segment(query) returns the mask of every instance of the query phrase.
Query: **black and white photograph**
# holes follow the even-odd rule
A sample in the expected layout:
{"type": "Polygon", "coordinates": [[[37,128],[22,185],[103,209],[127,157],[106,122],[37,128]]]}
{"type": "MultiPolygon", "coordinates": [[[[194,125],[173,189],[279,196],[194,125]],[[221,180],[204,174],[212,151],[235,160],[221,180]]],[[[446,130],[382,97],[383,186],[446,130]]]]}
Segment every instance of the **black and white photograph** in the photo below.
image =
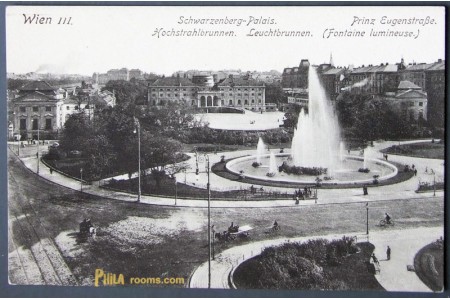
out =
{"type": "Polygon", "coordinates": [[[10,286],[116,287],[150,289],[187,289],[303,291],[377,292],[385,296],[391,292],[444,293],[445,156],[446,24],[445,6],[379,6],[185,5],[181,2],[175,5],[47,5],[10,5],[5,8],[7,144],[7,254],[7,275],[10,286]]]}

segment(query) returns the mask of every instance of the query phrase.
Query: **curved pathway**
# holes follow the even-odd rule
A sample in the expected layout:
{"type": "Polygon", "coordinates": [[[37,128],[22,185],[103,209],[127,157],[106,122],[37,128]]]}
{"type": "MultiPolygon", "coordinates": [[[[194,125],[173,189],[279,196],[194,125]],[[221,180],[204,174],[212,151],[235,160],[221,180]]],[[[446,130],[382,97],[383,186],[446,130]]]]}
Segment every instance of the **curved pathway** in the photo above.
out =
{"type": "MultiPolygon", "coordinates": [[[[414,193],[418,186],[419,181],[433,182],[433,175],[423,173],[425,168],[432,169],[436,172],[436,179],[444,178],[444,169],[443,160],[408,157],[403,156],[389,155],[389,160],[404,164],[415,165],[419,172],[417,176],[403,182],[386,186],[369,188],[369,195],[364,196],[361,188],[347,189],[322,189],[318,191],[318,204],[324,204],[354,202],[365,202],[374,201],[433,197],[433,191],[419,194],[414,193]]],[[[270,200],[246,201],[242,200],[236,201],[227,200],[219,201],[211,201],[211,207],[296,207],[294,200],[270,200]]],[[[83,185],[83,192],[103,197],[131,202],[136,201],[138,195],[99,188],[99,182],[95,182],[91,185],[83,185]]],[[[50,173],[50,169],[41,163],[39,176],[53,182],[75,190],[81,190],[80,182],[56,172],[50,173]]],[[[211,172],[211,189],[219,191],[234,189],[249,189],[251,185],[229,180],[216,175],[211,172]]],[[[198,187],[206,188],[207,176],[204,172],[197,176],[192,172],[187,174],[181,173],[176,175],[177,181],[198,187]]],[[[141,202],[146,204],[175,206],[175,198],[142,195],[141,202]]],[[[239,151],[209,154],[211,165],[220,161],[222,154],[228,158],[237,157],[254,153],[254,151],[245,150],[239,151]]],[[[177,199],[176,205],[182,207],[207,207],[207,200],[177,199]]],[[[21,160],[27,168],[36,173],[37,167],[37,157],[33,155],[26,156],[21,152],[21,160]]],[[[375,143],[374,150],[378,151],[400,142],[387,141],[385,142],[375,143]]],[[[265,191],[276,191],[292,193],[295,189],[289,188],[265,187],[265,191]]],[[[195,170],[195,156],[191,153],[191,158],[187,161],[191,170],[195,170]]],[[[300,201],[300,205],[311,205],[317,203],[311,199],[306,201],[300,201]]],[[[205,169],[205,161],[200,159],[199,166],[200,170],[205,169]]],[[[444,191],[437,191],[435,196],[440,197],[444,196],[444,191]]],[[[128,178],[128,175],[121,175],[113,178],[119,179],[128,178]]],[[[426,140],[416,140],[401,143],[414,143],[426,140]]],[[[382,159],[382,154],[377,152],[380,157],[382,159]]],[[[36,153],[31,151],[27,152],[36,153]]]]}
{"type": "MultiPolygon", "coordinates": [[[[387,230],[371,232],[368,238],[369,241],[376,246],[374,251],[380,262],[380,273],[375,276],[381,285],[388,291],[432,292],[418,277],[415,273],[407,270],[407,265],[413,265],[414,256],[421,248],[443,236],[444,230],[440,227],[433,227],[431,228],[423,228],[400,230],[387,230]],[[387,261],[385,252],[388,244],[392,250],[391,260],[387,261]]],[[[278,245],[288,242],[303,242],[312,239],[321,238],[330,239],[341,238],[344,234],[334,235],[303,237],[287,239],[266,240],[235,247],[228,249],[217,255],[211,264],[211,288],[217,288],[226,289],[230,288],[229,280],[230,274],[236,267],[244,261],[260,254],[265,247],[278,245]]],[[[190,278],[189,288],[208,288],[208,263],[206,262],[197,268],[190,278]]],[[[358,233],[350,233],[344,235],[358,237],[358,241],[366,240],[368,236],[358,233]]]]}

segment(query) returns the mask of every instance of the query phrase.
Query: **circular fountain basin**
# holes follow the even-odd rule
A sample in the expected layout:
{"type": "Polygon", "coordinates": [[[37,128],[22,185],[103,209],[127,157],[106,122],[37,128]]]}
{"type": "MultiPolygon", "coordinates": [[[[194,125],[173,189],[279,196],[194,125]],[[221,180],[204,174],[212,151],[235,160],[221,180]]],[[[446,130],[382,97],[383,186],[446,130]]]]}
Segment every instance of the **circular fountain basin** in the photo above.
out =
{"type": "MultiPolygon", "coordinates": [[[[225,166],[228,171],[240,176],[242,170],[245,177],[271,182],[295,183],[304,184],[316,184],[316,177],[323,179],[322,184],[330,184],[334,185],[347,184],[357,184],[372,183],[374,179],[373,175],[378,175],[378,181],[381,182],[397,175],[398,170],[392,163],[377,159],[368,159],[365,166],[371,171],[368,173],[359,172],[359,168],[364,168],[364,158],[356,156],[345,155],[340,167],[331,174],[324,174],[319,176],[287,174],[283,172],[277,172],[274,176],[270,177],[266,175],[269,171],[269,159],[270,155],[268,154],[259,157],[262,165],[256,168],[251,165],[256,161],[257,156],[246,156],[230,160],[225,166]],[[325,177],[332,177],[332,179],[326,180],[325,177]]],[[[276,164],[278,167],[291,156],[288,152],[281,154],[275,154],[276,164]]]]}

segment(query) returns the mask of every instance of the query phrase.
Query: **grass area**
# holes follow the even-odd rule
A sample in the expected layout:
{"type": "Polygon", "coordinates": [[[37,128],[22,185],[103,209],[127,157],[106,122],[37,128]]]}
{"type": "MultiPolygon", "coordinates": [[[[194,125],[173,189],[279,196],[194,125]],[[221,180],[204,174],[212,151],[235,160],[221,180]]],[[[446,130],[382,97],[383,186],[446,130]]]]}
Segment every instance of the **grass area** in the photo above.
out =
{"type": "MultiPolygon", "coordinates": [[[[46,155],[42,159],[45,164],[52,167],[55,171],[68,175],[73,178],[80,179],[81,177],[80,169],[83,168],[83,181],[93,181],[128,173],[128,169],[120,169],[112,170],[107,174],[103,174],[101,177],[100,174],[94,174],[91,168],[91,163],[89,159],[80,157],[74,158],[50,159],[46,155]]],[[[183,154],[178,157],[177,162],[187,161],[190,157],[187,154],[183,154]]]]}
{"type": "Polygon", "coordinates": [[[419,251],[416,255],[414,259],[414,265],[415,271],[418,276],[429,288],[435,292],[439,292],[443,290],[444,286],[444,276],[445,272],[444,255],[444,244],[442,240],[439,240],[426,246],[419,251]]]}
{"type": "Polygon", "coordinates": [[[407,156],[424,158],[439,159],[445,159],[445,145],[442,139],[440,142],[428,142],[408,144],[398,145],[394,145],[388,148],[381,150],[382,153],[390,154],[407,156]]]}
{"type": "MultiPolygon", "coordinates": [[[[158,186],[152,175],[146,175],[148,176],[142,177],[141,190],[143,194],[171,197],[187,198],[199,199],[200,200],[209,198],[207,189],[199,188],[181,183],[178,182],[175,189],[175,181],[167,176],[163,177],[159,185],[158,186]]],[[[247,200],[287,199],[292,199],[293,195],[285,193],[267,192],[261,191],[258,189],[252,194],[249,189],[245,189],[241,190],[219,191],[211,190],[211,199],[247,200]]],[[[112,180],[106,185],[104,187],[116,190],[134,193],[138,192],[138,178],[134,178],[130,180],[112,180]]]]}
{"type": "MultiPolygon", "coordinates": [[[[183,144],[183,152],[194,152],[194,149],[202,149],[198,152],[207,152],[211,153],[216,151],[219,152],[223,152],[243,150],[255,150],[257,145],[256,143],[248,143],[244,145],[232,145],[216,144],[198,143],[193,144],[183,144]]],[[[275,145],[270,145],[270,148],[280,149],[281,148],[290,148],[291,144],[290,142],[288,143],[279,143],[275,145]]]]}
{"type": "MultiPolygon", "coordinates": [[[[302,188],[307,186],[311,187],[311,184],[290,183],[284,182],[265,181],[252,178],[248,178],[240,179],[239,176],[228,171],[225,167],[226,163],[230,160],[226,160],[225,162],[220,162],[213,165],[211,169],[215,174],[222,177],[233,181],[237,181],[251,184],[290,188],[302,188]]],[[[351,184],[342,184],[338,186],[324,182],[322,184],[318,189],[337,189],[354,188],[366,186],[381,186],[393,184],[405,181],[413,177],[415,172],[410,171],[404,172],[404,165],[390,161],[388,162],[392,164],[398,168],[398,174],[394,177],[383,181],[377,184],[370,183],[370,184],[357,183],[351,184]]]]}
{"type": "Polygon", "coordinates": [[[277,247],[268,247],[259,255],[241,264],[234,273],[234,281],[237,288],[258,289],[286,289],[309,290],[365,290],[380,291],[384,290],[375,278],[368,265],[374,246],[369,243],[360,243],[355,245],[350,238],[344,238],[340,240],[329,241],[321,239],[313,240],[303,243],[287,243],[277,247]]]}

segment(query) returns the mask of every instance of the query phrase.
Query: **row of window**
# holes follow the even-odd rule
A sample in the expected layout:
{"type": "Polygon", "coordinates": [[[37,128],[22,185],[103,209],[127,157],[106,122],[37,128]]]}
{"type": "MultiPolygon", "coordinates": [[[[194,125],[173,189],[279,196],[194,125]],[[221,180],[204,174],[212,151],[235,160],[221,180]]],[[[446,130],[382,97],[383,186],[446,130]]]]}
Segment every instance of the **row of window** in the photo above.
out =
{"type": "MultiPolygon", "coordinates": [[[[153,101],[153,105],[165,105],[166,103],[166,101],[162,100],[159,101],[155,100],[153,101]]],[[[196,106],[197,104],[197,100],[192,100],[191,103],[192,106],[196,106]]],[[[228,105],[231,106],[233,106],[233,100],[231,99],[228,100],[228,105]]],[[[242,105],[242,102],[239,98],[237,101],[237,105],[242,105]]],[[[249,105],[249,101],[248,100],[244,100],[244,105],[249,105]]],[[[206,106],[206,100],[204,100],[202,104],[201,102],[201,106],[206,106]]],[[[222,99],[221,101],[221,105],[225,105],[225,100],[222,99]]],[[[251,104],[255,104],[255,100],[251,100],[251,104]]],[[[260,100],[259,99],[258,104],[260,104],[263,102],[260,100]]],[[[211,104],[212,101],[210,99],[209,103],[211,104]]]]}
{"type": "MultiPolygon", "coordinates": [[[[32,108],[32,112],[39,112],[39,107],[37,106],[33,106],[32,108]]],[[[28,108],[24,106],[20,106],[19,109],[20,112],[26,112],[26,108],[28,108]]],[[[82,108],[88,109],[90,108],[89,104],[84,105],[86,106],[80,105],[80,110],[81,109],[84,109],[82,108]]],[[[46,112],[50,112],[52,111],[52,107],[50,106],[46,106],[45,109],[46,112]]],[[[66,106],[66,109],[69,110],[71,109],[70,106],[66,106]]],[[[75,106],[74,109],[77,110],[79,109],[79,107],[77,106],[75,106]]],[[[94,108],[94,105],[92,105],[92,108],[94,108]]]]}
{"type": "MultiPolygon", "coordinates": [[[[157,88],[152,88],[153,93],[154,92],[158,90],[161,91],[165,91],[163,90],[170,91],[179,91],[196,90],[208,90],[208,88],[199,88],[187,89],[185,88],[181,89],[177,88],[171,89],[173,88],[165,88],[167,89],[162,88],[156,89],[157,88]]],[[[232,90],[232,88],[220,88],[220,91],[225,91],[232,90]]],[[[248,88],[243,88],[242,90],[245,91],[249,91],[250,89],[248,88]]],[[[242,88],[238,88],[235,90],[241,91],[241,89],[242,88]]],[[[255,91],[255,88],[251,88],[251,92],[252,91],[255,91]]]]}

